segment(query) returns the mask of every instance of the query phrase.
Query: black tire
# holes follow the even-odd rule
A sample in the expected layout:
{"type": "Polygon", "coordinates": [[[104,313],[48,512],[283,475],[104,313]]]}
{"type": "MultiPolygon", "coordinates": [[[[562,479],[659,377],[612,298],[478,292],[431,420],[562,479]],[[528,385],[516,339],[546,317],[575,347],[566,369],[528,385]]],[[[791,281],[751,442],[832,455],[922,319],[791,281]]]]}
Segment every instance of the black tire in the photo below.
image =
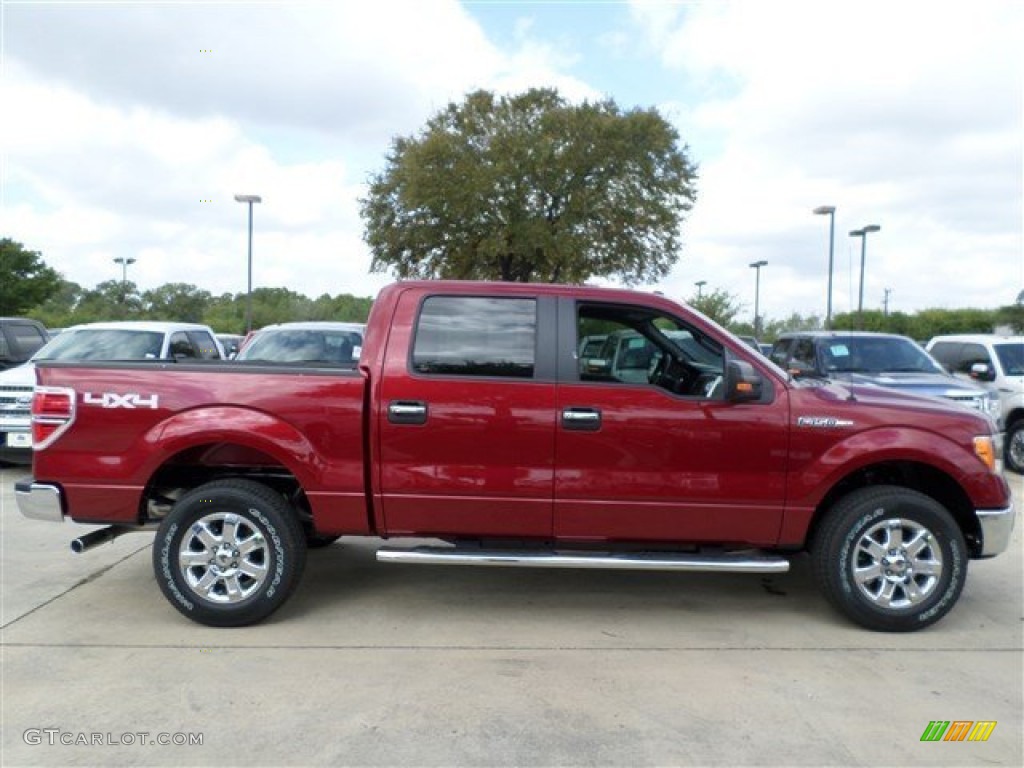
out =
{"type": "Polygon", "coordinates": [[[921,629],[937,621],[950,611],[960,595],[966,579],[967,551],[962,532],[948,511],[934,499],[912,490],[891,486],[876,486],[855,491],[842,499],[828,512],[814,540],[811,553],[817,578],[826,598],[841,612],[856,623],[871,630],[901,632],[921,629]]]}
{"type": "Polygon", "coordinates": [[[286,601],[300,580],[305,565],[306,547],[302,528],[290,506],[280,495],[262,484],[248,480],[230,479],[207,483],[182,496],[160,526],[153,546],[153,564],[157,581],[165,596],[177,610],[190,619],[209,626],[228,627],[248,625],[266,618],[286,601]]]}
{"type": "Polygon", "coordinates": [[[1019,418],[1007,427],[1005,438],[1005,463],[1007,468],[1018,474],[1024,474],[1024,418],[1019,418]]]}

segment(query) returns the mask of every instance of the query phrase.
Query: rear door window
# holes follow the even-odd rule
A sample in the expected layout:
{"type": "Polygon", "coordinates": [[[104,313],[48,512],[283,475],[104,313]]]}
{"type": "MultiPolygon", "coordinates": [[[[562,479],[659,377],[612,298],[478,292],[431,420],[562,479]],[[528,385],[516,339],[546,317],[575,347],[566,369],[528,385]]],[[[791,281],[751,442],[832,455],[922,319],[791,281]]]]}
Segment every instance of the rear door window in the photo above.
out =
{"type": "Polygon", "coordinates": [[[537,331],[537,301],[531,298],[431,296],[422,303],[413,346],[411,368],[419,374],[452,374],[462,376],[532,378],[535,372],[537,331]]]}

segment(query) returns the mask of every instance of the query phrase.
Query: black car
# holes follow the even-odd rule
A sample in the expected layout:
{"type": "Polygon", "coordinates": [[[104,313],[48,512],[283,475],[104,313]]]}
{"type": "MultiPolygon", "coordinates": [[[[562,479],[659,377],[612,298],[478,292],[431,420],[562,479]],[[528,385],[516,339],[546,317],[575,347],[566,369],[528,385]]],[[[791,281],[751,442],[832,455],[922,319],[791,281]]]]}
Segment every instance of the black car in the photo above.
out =
{"type": "Polygon", "coordinates": [[[0,318],[0,371],[24,363],[41,347],[50,339],[46,328],[38,321],[27,318],[0,318]]]}

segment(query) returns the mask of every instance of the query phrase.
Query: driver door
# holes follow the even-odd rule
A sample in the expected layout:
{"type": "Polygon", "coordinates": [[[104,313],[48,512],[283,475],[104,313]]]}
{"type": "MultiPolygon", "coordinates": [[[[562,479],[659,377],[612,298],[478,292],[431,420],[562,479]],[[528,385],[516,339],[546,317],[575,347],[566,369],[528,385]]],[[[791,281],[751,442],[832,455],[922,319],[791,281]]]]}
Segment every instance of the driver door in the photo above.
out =
{"type": "Polygon", "coordinates": [[[608,334],[603,353],[614,352],[612,359],[579,359],[573,369],[560,371],[556,399],[558,419],[555,444],[554,530],[557,538],[575,540],[659,540],[678,542],[724,542],[743,541],[767,545],[776,542],[782,518],[786,461],[786,407],[770,392],[762,402],[736,404],[725,401],[713,378],[723,375],[728,352],[721,343],[678,319],[627,305],[591,304],[565,299],[560,305],[560,329],[574,332],[566,347],[579,350],[578,341],[589,335],[608,334]],[[615,339],[642,339],[656,350],[648,375],[640,380],[631,369],[619,370],[627,357],[610,343],[615,339]]]}

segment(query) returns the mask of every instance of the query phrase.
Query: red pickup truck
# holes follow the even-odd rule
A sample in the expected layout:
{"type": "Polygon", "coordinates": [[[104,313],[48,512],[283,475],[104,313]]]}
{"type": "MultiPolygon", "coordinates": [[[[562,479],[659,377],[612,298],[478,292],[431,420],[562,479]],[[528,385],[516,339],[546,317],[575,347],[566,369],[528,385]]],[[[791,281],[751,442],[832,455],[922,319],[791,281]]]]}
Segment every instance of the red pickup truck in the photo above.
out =
{"type": "Polygon", "coordinates": [[[1000,435],[990,418],[957,405],[870,386],[796,380],[699,313],[659,295],[589,287],[435,281],[398,283],[384,289],[373,306],[359,363],[345,367],[199,362],[40,363],[33,404],[34,476],[15,484],[19,508],[29,518],[110,525],[73,541],[76,552],[131,530],[156,529],[153,563],[160,589],[180,613],[207,625],[232,626],[258,622],[278,608],[298,585],[309,546],[322,546],[343,535],[423,539],[414,546],[381,545],[378,560],[404,562],[773,573],[787,570],[790,557],[808,550],[826,597],[852,620],[870,629],[902,631],[928,626],[950,611],[965,583],[967,560],[993,556],[1007,548],[1016,515],[1001,467],[1000,435]]]}

